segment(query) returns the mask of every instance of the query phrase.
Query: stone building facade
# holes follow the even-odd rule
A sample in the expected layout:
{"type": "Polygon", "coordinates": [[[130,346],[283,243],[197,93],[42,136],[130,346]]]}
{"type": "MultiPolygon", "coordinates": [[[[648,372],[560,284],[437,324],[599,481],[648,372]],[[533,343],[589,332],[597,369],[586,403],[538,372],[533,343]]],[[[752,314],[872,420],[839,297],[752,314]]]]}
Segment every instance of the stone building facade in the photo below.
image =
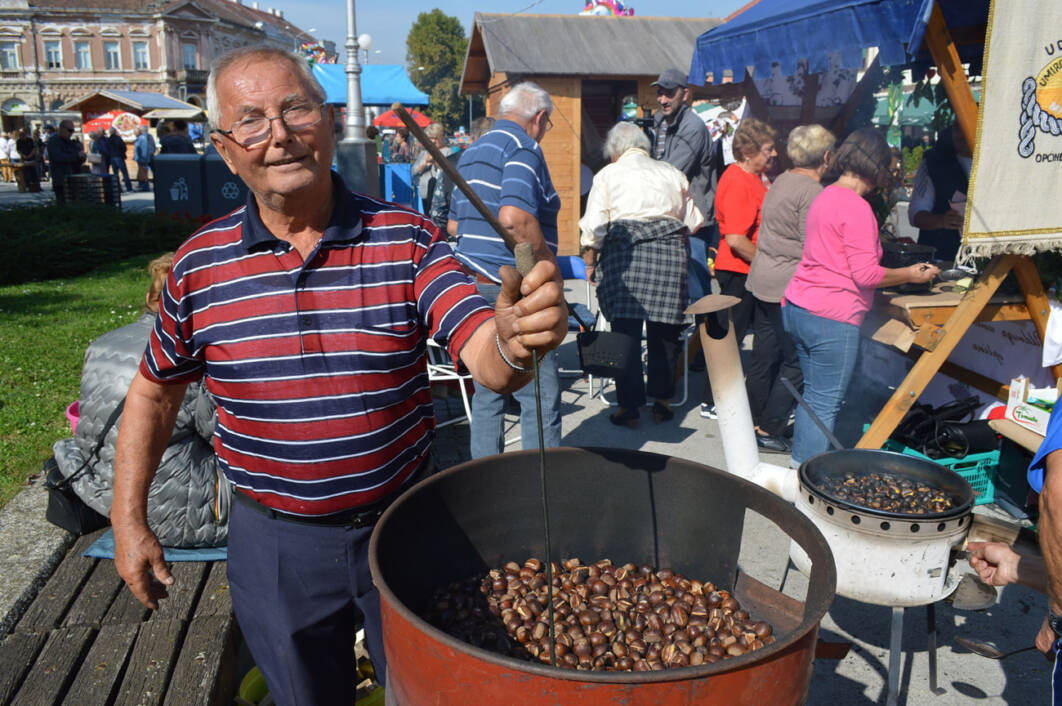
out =
{"type": "Polygon", "coordinates": [[[204,106],[207,72],[215,56],[231,48],[255,44],[294,49],[312,37],[286,20],[282,12],[245,0],[0,0],[0,108],[7,128],[10,119],[24,113],[50,112],[76,98],[103,89],[159,92],[199,106],[204,106]]]}

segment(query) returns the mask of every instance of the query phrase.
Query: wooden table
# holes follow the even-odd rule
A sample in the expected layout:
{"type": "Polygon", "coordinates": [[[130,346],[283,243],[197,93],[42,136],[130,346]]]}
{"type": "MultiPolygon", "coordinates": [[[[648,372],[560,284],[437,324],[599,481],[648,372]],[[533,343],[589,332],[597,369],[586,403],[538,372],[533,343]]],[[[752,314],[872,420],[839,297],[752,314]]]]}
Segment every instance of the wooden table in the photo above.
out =
{"type": "MultiPolygon", "coordinates": [[[[979,321],[1033,321],[1042,340],[1050,310],[1036,269],[1030,258],[1011,255],[994,257],[968,291],[945,291],[941,284],[928,294],[882,293],[864,325],[863,332],[874,340],[896,346],[914,360],[915,364],[857,444],[858,448],[880,448],[918,398],[935,374],[940,371],[1002,400],[1006,399],[1009,386],[948,362],[948,358],[970,326],[979,321]],[[1013,269],[1022,291],[1014,295],[998,295],[997,291],[1004,278],[1013,269]]],[[[1062,374],[1062,367],[1055,366],[1055,376],[1062,374]]]]}
{"type": "Polygon", "coordinates": [[[232,611],[225,562],[178,562],[171,564],[176,583],[156,612],[144,608],[131,594],[116,573],[113,562],[80,556],[104,530],[79,538],[10,634],[0,640],[0,705],[21,704],[44,706],[51,704],[163,704],[212,706],[232,703],[236,685],[235,660],[238,630],[232,611]]]}

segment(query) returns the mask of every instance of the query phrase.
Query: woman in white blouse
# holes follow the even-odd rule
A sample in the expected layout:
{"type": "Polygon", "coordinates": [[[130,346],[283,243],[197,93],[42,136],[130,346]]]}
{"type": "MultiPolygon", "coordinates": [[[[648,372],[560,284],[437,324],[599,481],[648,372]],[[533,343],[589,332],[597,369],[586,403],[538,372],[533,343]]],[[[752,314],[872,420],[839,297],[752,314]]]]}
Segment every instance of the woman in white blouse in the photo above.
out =
{"type": "Polygon", "coordinates": [[[650,141],[634,123],[620,122],[608,132],[603,154],[613,161],[596,174],[579,229],[590,276],[597,282],[597,300],[613,331],[630,336],[630,366],[616,377],[618,409],[609,419],[616,425],[638,426],[639,407],[646,403],[646,394],[654,398],[653,415],[657,423],[673,419],[669,401],[674,392],[674,371],[687,303],[688,235],[700,228],[705,218],[693,202],[686,177],[670,164],[649,157],[650,141]],[[648,385],[643,379],[640,350],[643,325],[647,338],[648,385]]]}

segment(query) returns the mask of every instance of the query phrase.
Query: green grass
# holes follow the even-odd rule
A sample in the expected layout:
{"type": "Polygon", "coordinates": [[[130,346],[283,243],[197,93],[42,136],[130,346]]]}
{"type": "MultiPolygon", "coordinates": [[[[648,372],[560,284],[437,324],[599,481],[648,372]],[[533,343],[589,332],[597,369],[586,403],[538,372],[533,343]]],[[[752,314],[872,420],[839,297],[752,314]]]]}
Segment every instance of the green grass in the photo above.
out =
{"type": "Polygon", "coordinates": [[[0,223],[0,237],[5,245],[5,257],[0,260],[0,505],[6,503],[31,476],[39,472],[55,441],[71,434],[64,412],[67,405],[78,398],[83,355],[88,344],[103,333],[132,322],[139,316],[149,282],[145,266],[154,257],[179,245],[197,227],[194,223],[143,213],[124,213],[108,207],[79,204],[18,207],[4,210],[0,223]]]}
{"type": "Polygon", "coordinates": [[[24,484],[28,477],[39,472],[55,441],[71,434],[64,412],[66,406],[78,398],[80,375],[85,349],[90,342],[105,332],[132,322],[139,316],[148,282],[146,264],[160,252],[122,260],[78,277],[26,283],[0,287],[0,463],[0,505],[6,503],[24,484]]]}

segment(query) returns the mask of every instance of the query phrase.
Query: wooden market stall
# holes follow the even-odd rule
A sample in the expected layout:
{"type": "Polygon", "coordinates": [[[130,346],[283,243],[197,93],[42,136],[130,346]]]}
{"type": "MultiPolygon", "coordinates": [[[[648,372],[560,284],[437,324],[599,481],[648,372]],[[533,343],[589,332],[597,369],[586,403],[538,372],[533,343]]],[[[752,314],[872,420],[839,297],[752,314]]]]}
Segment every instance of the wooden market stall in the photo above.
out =
{"type": "MultiPolygon", "coordinates": [[[[81,116],[82,132],[86,139],[90,133],[96,130],[108,130],[112,127],[116,128],[124,141],[130,145],[135,140],[137,128],[142,125],[151,127],[152,121],[182,119],[188,121],[205,120],[205,111],[200,107],[159,93],[127,90],[100,90],[64,104],[61,110],[78,112],[81,116]]],[[[127,164],[131,174],[136,169],[131,147],[127,151],[127,164]]]]}
{"type": "Polygon", "coordinates": [[[529,79],[550,93],[554,104],[553,129],[544,136],[542,146],[554,185],[563,201],[558,223],[560,254],[579,254],[578,226],[582,164],[595,171],[605,163],[599,149],[607,131],[618,119],[626,96],[634,96],[640,117],[649,117],[656,106],[656,90],[650,85],[664,69],[689,67],[696,36],[722,22],[718,19],[489,14],[476,12],[460,87],[462,95],[486,94],[488,115],[497,116],[501,98],[510,86],[529,79]]]}

